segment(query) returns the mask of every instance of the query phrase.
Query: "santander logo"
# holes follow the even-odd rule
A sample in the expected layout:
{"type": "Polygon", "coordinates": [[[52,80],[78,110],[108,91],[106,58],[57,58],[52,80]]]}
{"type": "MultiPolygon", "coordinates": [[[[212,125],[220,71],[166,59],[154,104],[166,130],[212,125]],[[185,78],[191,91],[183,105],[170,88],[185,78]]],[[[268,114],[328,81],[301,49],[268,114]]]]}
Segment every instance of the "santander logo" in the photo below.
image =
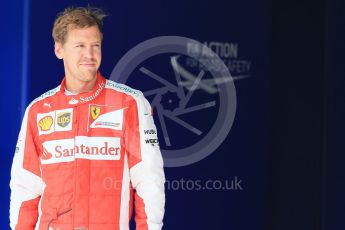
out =
{"type": "Polygon", "coordinates": [[[40,158],[44,160],[48,160],[52,158],[53,155],[50,153],[44,148],[44,150],[40,158]]]}
{"type": "Polygon", "coordinates": [[[74,148],[68,149],[70,148],[65,148],[61,145],[57,145],[55,148],[55,156],[56,158],[67,157],[73,156],[78,154],[97,155],[116,155],[120,154],[120,148],[118,147],[110,147],[108,142],[104,142],[103,146],[101,147],[94,147],[84,146],[86,145],[82,144],[79,146],[74,146],[74,148]]]}
{"type": "Polygon", "coordinates": [[[65,162],[70,162],[76,159],[101,160],[120,160],[121,154],[120,139],[113,137],[94,137],[78,136],[73,139],[68,139],[56,140],[48,141],[43,143],[44,150],[41,156],[41,164],[51,164],[65,162]]]}

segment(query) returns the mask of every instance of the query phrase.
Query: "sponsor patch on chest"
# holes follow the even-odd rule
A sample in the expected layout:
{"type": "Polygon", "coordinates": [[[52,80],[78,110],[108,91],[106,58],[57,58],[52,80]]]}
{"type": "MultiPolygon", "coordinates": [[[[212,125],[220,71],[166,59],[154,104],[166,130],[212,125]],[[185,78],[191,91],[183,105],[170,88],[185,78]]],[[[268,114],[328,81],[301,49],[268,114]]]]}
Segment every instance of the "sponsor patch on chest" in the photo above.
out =
{"type": "Polygon", "coordinates": [[[111,137],[98,137],[76,136],[75,138],[47,141],[43,143],[43,152],[40,157],[41,164],[51,164],[65,162],[70,162],[76,159],[101,160],[120,160],[121,156],[121,147],[119,138],[111,137]]]}
{"type": "Polygon", "coordinates": [[[123,128],[123,124],[124,110],[127,108],[122,108],[104,105],[100,105],[90,104],[89,107],[88,125],[88,129],[93,128],[106,128],[116,130],[122,130],[123,128]]]}
{"type": "Polygon", "coordinates": [[[68,131],[72,130],[73,108],[69,108],[69,109],[58,110],[52,111],[48,113],[38,113],[37,116],[37,125],[39,133],[39,135],[45,134],[49,134],[54,132],[63,131],[68,131]]]}

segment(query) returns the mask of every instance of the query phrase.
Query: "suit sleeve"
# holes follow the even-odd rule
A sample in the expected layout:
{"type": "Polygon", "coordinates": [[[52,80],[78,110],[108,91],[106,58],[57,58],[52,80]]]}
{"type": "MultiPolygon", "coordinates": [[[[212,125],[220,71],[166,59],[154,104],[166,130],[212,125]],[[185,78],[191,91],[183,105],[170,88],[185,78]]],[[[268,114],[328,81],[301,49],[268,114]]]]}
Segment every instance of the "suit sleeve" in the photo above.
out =
{"type": "Polygon", "coordinates": [[[11,229],[22,230],[34,230],[38,217],[38,206],[40,199],[43,182],[40,176],[40,170],[38,154],[34,139],[33,126],[32,122],[30,122],[29,113],[29,109],[27,109],[25,113],[18,139],[12,165],[10,186],[11,190],[10,211],[10,225],[11,229]]]}
{"type": "Polygon", "coordinates": [[[128,154],[129,171],[132,185],[135,191],[134,195],[135,215],[136,228],[139,230],[143,230],[147,229],[152,230],[161,229],[163,225],[163,221],[165,201],[165,196],[164,187],[165,179],[162,156],[159,147],[157,136],[157,131],[153,119],[150,105],[141,93],[130,105],[128,109],[128,116],[126,132],[126,150],[128,154]]]}

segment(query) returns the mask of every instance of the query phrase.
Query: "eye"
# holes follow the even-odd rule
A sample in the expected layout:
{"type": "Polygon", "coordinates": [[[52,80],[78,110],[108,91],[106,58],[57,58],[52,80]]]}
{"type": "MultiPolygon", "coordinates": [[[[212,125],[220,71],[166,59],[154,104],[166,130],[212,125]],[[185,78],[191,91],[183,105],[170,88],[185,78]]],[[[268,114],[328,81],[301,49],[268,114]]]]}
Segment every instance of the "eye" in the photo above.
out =
{"type": "Polygon", "coordinates": [[[74,47],[81,48],[85,46],[83,44],[79,44],[74,47]]]}

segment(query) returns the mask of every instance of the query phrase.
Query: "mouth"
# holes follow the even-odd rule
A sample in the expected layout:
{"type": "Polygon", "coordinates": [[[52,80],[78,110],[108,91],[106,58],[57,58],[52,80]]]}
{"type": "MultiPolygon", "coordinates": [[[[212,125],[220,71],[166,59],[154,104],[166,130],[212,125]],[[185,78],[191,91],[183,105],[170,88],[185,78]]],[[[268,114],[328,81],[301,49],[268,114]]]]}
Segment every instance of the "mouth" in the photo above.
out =
{"type": "Polygon", "coordinates": [[[96,64],[94,63],[83,63],[79,64],[79,67],[86,70],[95,70],[96,68],[96,64]]]}
{"type": "Polygon", "coordinates": [[[96,66],[96,64],[94,63],[81,63],[79,64],[81,67],[90,68],[95,68],[96,66]]]}

